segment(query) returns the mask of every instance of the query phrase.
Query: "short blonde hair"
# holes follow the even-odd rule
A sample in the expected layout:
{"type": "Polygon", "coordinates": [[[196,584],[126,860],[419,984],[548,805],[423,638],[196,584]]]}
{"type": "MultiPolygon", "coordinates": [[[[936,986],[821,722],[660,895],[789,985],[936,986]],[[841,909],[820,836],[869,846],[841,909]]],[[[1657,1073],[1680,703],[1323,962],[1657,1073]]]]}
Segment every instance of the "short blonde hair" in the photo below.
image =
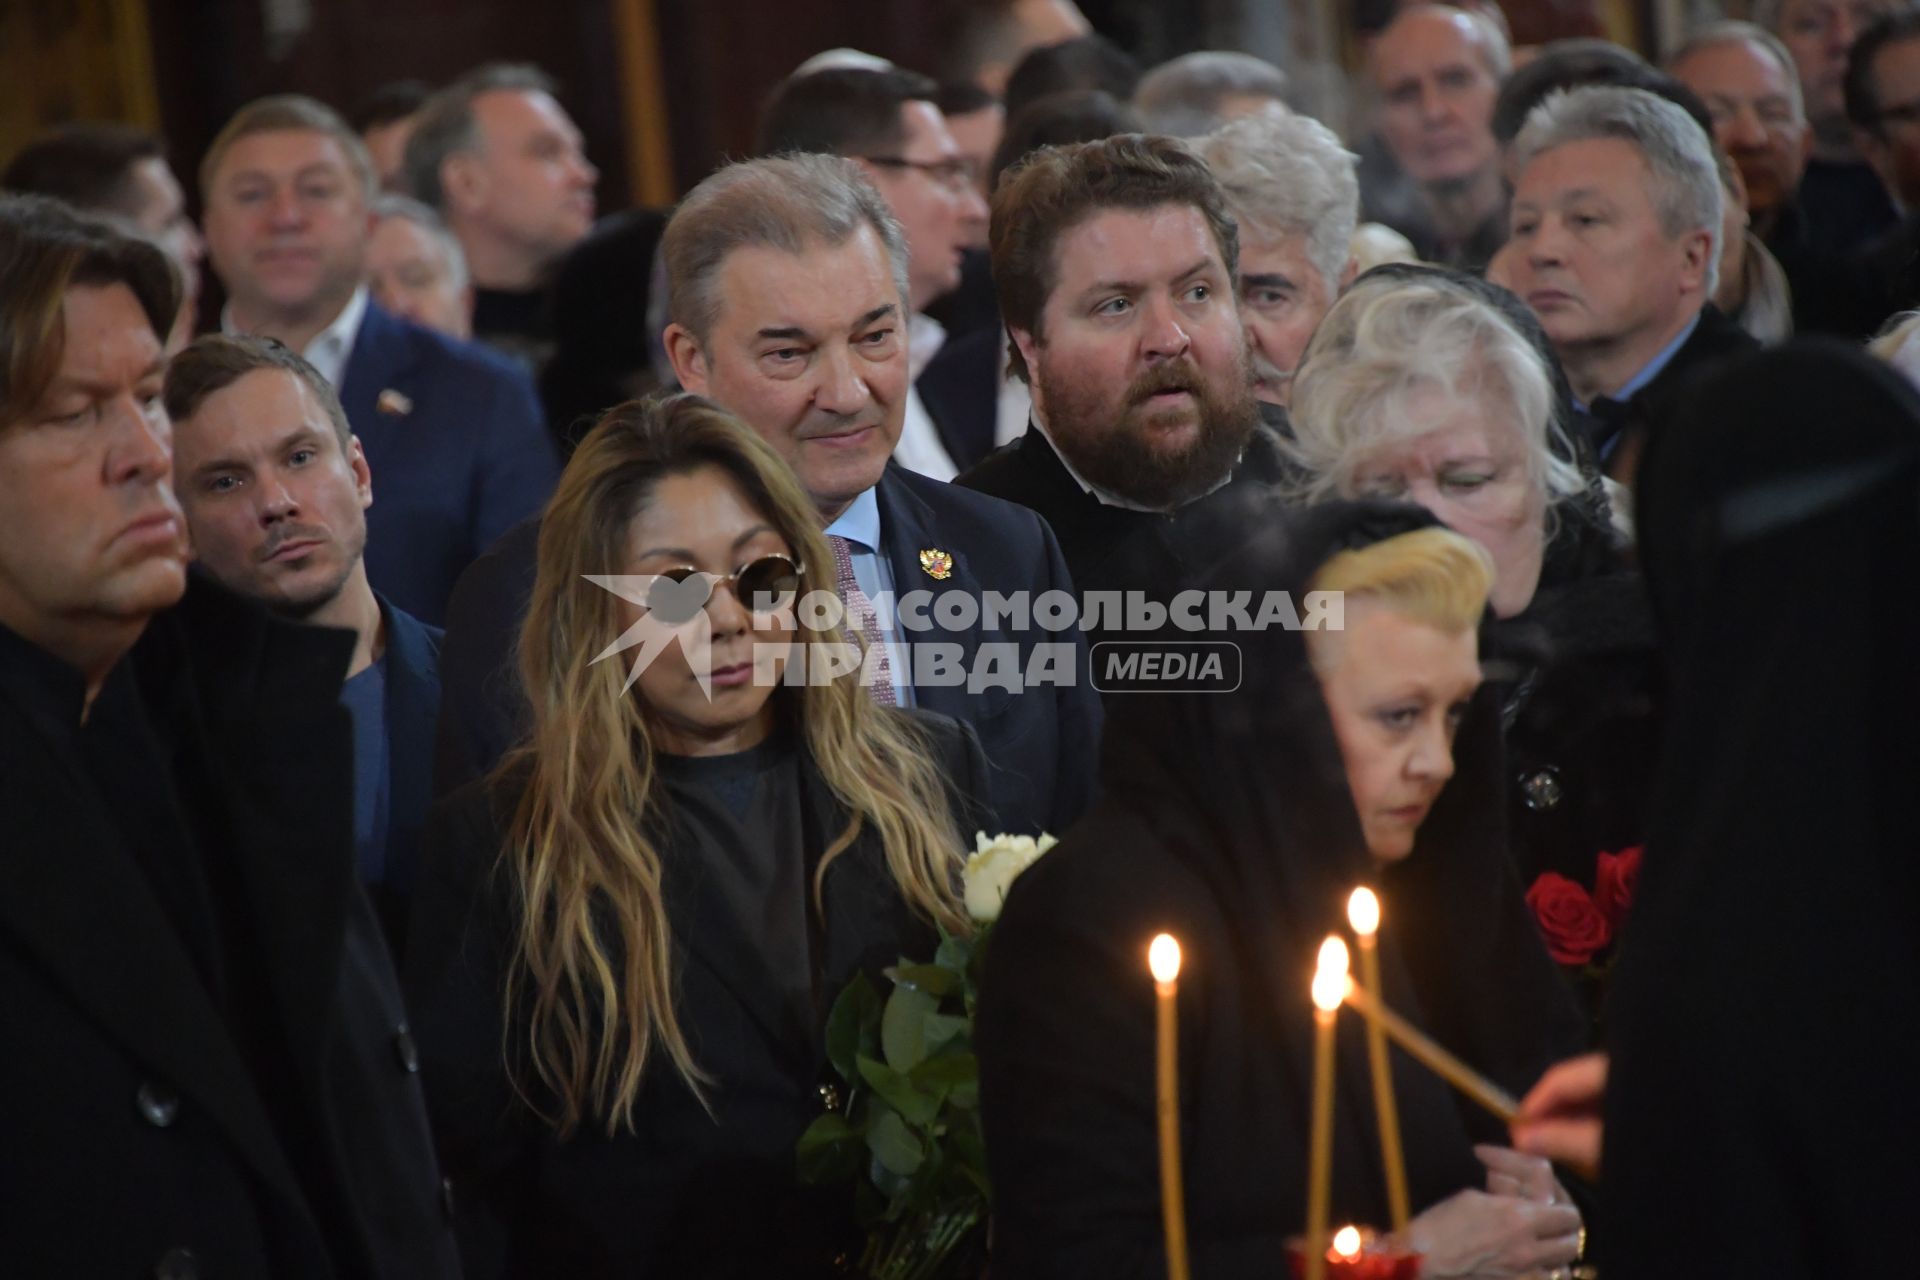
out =
{"type": "Polygon", "coordinates": [[[1341,591],[1349,602],[1364,598],[1449,635],[1476,629],[1483,618],[1494,578],[1491,555],[1473,540],[1440,526],[1431,526],[1390,537],[1363,547],[1339,552],[1318,568],[1309,585],[1309,591],[1341,591]]]}
{"type": "Polygon", "coordinates": [[[359,185],[363,198],[371,202],[381,188],[367,145],[336,111],[315,99],[297,94],[278,94],[256,99],[241,107],[216,136],[203,159],[199,176],[203,200],[211,197],[214,180],[227,154],[236,142],[251,135],[270,132],[316,132],[331,138],[339,147],[359,185]]]}
{"type": "Polygon", "coordinates": [[[1361,462],[1381,446],[1419,437],[1433,426],[1411,412],[1410,399],[1433,389],[1457,398],[1497,398],[1507,405],[1526,446],[1528,473],[1544,494],[1546,506],[1585,488],[1580,471],[1557,449],[1553,377],[1540,352],[1496,307],[1464,288],[1437,278],[1411,278],[1385,273],[1358,280],[1330,309],[1305,350],[1293,388],[1291,413],[1294,435],[1286,450],[1303,471],[1294,496],[1310,503],[1353,494],[1353,477],[1361,462]]]}

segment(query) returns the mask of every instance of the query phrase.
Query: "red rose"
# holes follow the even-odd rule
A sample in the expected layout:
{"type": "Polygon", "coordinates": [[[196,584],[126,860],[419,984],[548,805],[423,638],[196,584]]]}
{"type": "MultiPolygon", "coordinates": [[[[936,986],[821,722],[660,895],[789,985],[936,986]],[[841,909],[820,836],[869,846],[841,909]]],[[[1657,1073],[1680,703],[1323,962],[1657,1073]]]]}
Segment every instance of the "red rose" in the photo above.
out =
{"type": "Polygon", "coordinates": [[[1533,912],[1552,958],[1562,965],[1584,965],[1609,943],[1612,929],[1591,895],[1577,883],[1556,873],[1548,872],[1539,876],[1526,894],[1526,902],[1533,912]]]}
{"type": "Polygon", "coordinates": [[[1643,848],[1635,845],[1616,854],[1603,852],[1599,853],[1595,881],[1594,899],[1613,932],[1617,934],[1623,925],[1634,897],[1643,848]]]}

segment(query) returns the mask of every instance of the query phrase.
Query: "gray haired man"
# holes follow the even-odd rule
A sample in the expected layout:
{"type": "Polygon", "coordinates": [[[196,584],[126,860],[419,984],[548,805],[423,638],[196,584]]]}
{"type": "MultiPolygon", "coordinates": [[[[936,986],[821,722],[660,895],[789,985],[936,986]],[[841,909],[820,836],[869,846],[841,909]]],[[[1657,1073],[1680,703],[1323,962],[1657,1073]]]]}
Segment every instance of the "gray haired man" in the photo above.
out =
{"type": "Polygon", "coordinates": [[[1680,106],[1644,90],[1594,86],[1551,96],[1533,111],[1514,143],[1510,282],[1539,318],[1562,360],[1595,449],[1614,478],[1629,482],[1649,432],[1659,429],[1681,387],[1705,366],[1758,345],[1709,303],[1716,286],[1723,192],[1710,140],[1680,106]]]}
{"type": "Polygon", "coordinates": [[[1354,157],[1324,125],[1278,106],[1269,106],[1229,124],[1197,142],[1198,150],[1219,183],[1240,232],[1238,290],[1242,322],[1248,334],[1257,397],[1268,404],[1287,405],[1295,367],[1321,318],[1356,272],[1349,246],[1358,216],[1359,193],[1354,157]]]}

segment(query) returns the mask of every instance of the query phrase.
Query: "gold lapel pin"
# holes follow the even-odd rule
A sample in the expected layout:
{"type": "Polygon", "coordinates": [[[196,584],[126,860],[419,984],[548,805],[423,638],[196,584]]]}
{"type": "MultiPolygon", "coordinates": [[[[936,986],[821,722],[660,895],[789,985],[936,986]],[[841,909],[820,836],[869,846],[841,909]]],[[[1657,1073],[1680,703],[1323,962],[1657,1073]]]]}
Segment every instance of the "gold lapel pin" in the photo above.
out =
{"type": "Polygon", "coordinates": [[[949,553],[938,549],[922,549],[919,553],[919,562],[921,567],[928,575],[937,580],[946,580],[951,576],[953,569],[953,559],[949,553]]]}
{"type": "Polygon", "coordinates": [[[400,391],[390,388],[381,391],[377,399],[377,410],[384,414],[403,416],[411,413],[413,406],[411,399],[400,391]]]}

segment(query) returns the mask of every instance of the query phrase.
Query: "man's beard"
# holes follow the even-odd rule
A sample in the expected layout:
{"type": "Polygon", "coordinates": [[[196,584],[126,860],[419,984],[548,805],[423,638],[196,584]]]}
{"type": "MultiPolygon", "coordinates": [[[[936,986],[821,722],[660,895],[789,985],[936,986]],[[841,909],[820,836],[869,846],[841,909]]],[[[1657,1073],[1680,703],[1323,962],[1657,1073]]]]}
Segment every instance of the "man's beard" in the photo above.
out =
{"type": "Polygon", "coordinates": [[[1188,357],[1145,371],[1117,398],[1099,385],[1068,377],[1041,358],[1037,372],[1048,434],[1075,470],[1095,485],[1146,507],[1170,511],[1216,488],[1227,477],[1259,422],[1257,405],[1244,352],[1221,387],[1211,382],[1188,357]],[[1171,451],[1155,442],[1159,426],[1190,414],[1197,415],[1198,430],[1191,442],[1171,451]],[[1188,390],[1195,402],[1172,413],[1153,410],[1147,402],[1155,393],[1176,388],[1188,390]]]}

